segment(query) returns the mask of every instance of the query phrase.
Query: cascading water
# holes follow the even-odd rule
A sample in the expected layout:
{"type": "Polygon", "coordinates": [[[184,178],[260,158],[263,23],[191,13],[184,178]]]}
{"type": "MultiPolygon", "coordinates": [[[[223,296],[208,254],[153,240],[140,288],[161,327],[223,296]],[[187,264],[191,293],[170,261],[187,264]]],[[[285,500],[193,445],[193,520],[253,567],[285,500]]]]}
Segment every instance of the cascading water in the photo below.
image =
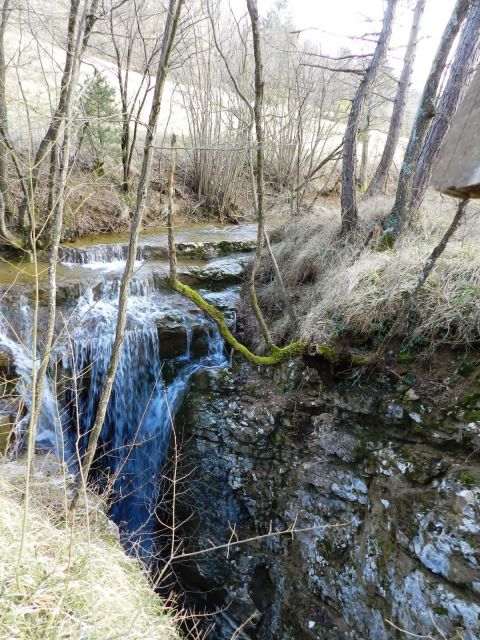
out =
{"type": "MultiPolygon", "coordinates": [[[[113,263],[126,260],[128,250],[128,246],[123,244],[102,244],[80,249],[74,247],[62,247],[59,252],[60,261],[64,264],[76,264],[89,265],[97,263],[113,263]]],[[[138,259],[140,259],[140,248],[138,251],[138,259]]]]}
{"type": "MultiPolygon", "coordinates": [[[[180,408],[190,379],[198,369],[227,366],[223,343],[216,327],[204,318],[195,307],[181,296],[163,288],[169,263],[165,260],[166,236],[160,233],[147,236],[139,249],[134,277],[130,285],[127,326],[118,369],[93,468],[93,479],[109,490],[112,500],[111,515],[119,525],[125,544],[147,559],[154,546],[157,523],[155,512],[162,494],[162,475],[170,444],[172,420],[180,408]]],[[[70,463],[72,471],[78,472],[79,457],[84,453],[96,411],[111,353],[115,334],[120,276],[125,264],[127,244],[102,244],[94,246],[61,248],[56,345],[45,386],[37,433],[37,447],[54,451],[70,463]]],[[[2,299],[0,311],[0,350],[11,354],[16,375],[21,379],[15,390],[23,397],[25,410],[18,430],[26,433],[31,405],[32,365],[39,366],[32,358],[32,311],[26,299],[13,297],[2,299]]],[[[244,229],[193,228],[179,235],[179,240],[194,242],[218,242],[251,239],[256,231],[248,226],[244,229]]],[[[213,304],[225,311],[227,320],[234,322],[234,306],[239,290],[230,288],[208,293],[213,304]]],[[[201,282],[214,283],[231,281],[231,275],[216,264],[215,278],[196,278],[201,282]]],[[[45,308],[40,308],[40,352],[42,330],[45,320],[45,308]]],[[[193,275],[197,266],[186,267],[193,275]]],[[[10,292],[11,280],[3,283],[10,292]]]]}
{"type": "MultiPolygon", "coordinates": [[[[38,357],[33,357],[32,342],[33,313],[24,297],[20,296],[16,307],[10,310],[9,323],[1,312],[0,315],[0,346],[11,355],[19,381],[16,389],[23,399],[27,412],[17,425],[16,441],[17,445],[24,441],[28,426],[30,413],[32,409],[32,389],[34,370],[38,370],[40,363],[38,357]]],[[[36,438],[36,448],[46,450],[53,450],[60,459],[69,454],[66,449],[61,426],[61,420],[52,379],[47,375],[43,390],[43,396],[38,420],[36,438]]]]}
{"type": "MultiPolygon", "coordinates": [[[[127,328],[111,398],[100,438],[95,467],[98,479],[113,488],[112,517],[119,525],[125,546],[146,557],[152,550],[156,525],[155,511],[161,486],[161,469],[166,459],[170,438],[172,420],[180,405],[189,380],[199,368],[225,366],[227,362],[219,333],[211,324],[204,324],[208,342],[207,354],[192,358],[187,339],[184,352],[167,362],[170,376],[165,375],[166,360],[162,360],[162,348],[157,325],[166,313],[178,314],[180,299],[175,295],[162,293],[145,284],[141,285],[138,278],[133,281],[128,306],[127,328]]],[[[89,288],[79,300],[71,322],[75,327],[71,333],[70,348],[64,352],[62,362],[64,371],[70,382],[66,391],[67,420],[64,425],[72,440],[77,443],[79,455],[85,451],[88,433],[93,423],[114,340],[117,315],[118,286],[103,288],[101,299],[97,299],[94,291],[89,288]]],[[[186,336],[191,336],[193,323],[198,326],[198,317],[187,311],[179,316],[186,336]]]]}

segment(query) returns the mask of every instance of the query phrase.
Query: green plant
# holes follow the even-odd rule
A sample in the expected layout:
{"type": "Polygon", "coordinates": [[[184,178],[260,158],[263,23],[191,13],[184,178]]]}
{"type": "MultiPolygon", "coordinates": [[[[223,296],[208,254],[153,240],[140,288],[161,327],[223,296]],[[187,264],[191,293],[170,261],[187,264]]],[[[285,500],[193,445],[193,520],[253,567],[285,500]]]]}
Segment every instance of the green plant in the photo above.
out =
{"type": "Polygon", "coordinates": [[[465,472],[461,472],[458,476],[459,481],[464,485],[467,486],[473,486],[475,483],[475,479],[469,473],[465,472]]]}
{"type": "Polygon", "coordinates": [[[120,128],[119,124],[120,114],[115,98],[115,90],[100,73],[95,73],[93,77],[87,81],[80,98],[79,107],[82,123],[78,136],[78,152],[83,147],[88,148],[88,153],[93,162],[94,168],[102,174],[107,157],[118,156],[120,151],[120,128]]]}

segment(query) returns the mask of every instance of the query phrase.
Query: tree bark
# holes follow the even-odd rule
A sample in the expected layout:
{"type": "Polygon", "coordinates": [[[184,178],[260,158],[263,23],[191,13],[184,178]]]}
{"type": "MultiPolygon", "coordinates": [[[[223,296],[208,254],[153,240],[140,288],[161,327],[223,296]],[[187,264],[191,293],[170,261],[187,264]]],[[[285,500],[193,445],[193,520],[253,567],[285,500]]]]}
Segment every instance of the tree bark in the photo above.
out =
{"type": "MultiPolygon", "coordinates": [[[[66,50],[66,57],[60,87],[60,93],[58,103],[46,132],[37,149],[31,171],[28,197],[24,197],[19,208],[19,225],[26,232],[30,230],[32,225],[31,216],[32,201],[38,184],[42,163],[49,153],[51,146],[57,142],[64,119],[67,106],[67,98],[72,78],[72,73],[74,66],[75,34],[80,4],[80,0],[71,0],[67,31],[66,50]]],[[[96,11],[100,0],[92,0],[85,21],[80,52],[81,57],[86,49],[94,24],[97,18],[96,11]]]]}
{"type": "Polygon", "coordinates": [[[415,173],[412,200],[409,214],[411,218],[418,212],[430,182],[434,164],[439,154],[442,145],[455,113],[466,92],[472,73],[478,62],[480,55],[480,4],[474,2],[471,6],[466,18],[444,90],[421,152],[415,173]]]}
{"type": "MultiPolygon", "coordinates": [[[[8,124],[6,95],[6,67],[4,43],[4,36],[10,12],[10,0],[4,0],[2,10],[0,28],[0,125],[5,132],[8,133],[8,124]]],[[[4,143],[0,141],[0,191],[3,197],[5,217],[9,220],[13,217],[13,212],[8,185],[8,151],[4,143]]]]}
{"type": "Polygon", "coordinates": [[[366,198],[370,198],[385,190],[394,156],[399,140],[404,119],[408,95],[415,59],[418,36],[421,20],[425,8],[426,0],[417,0],[413,15],[413,20],[405,55],[403,67],[399,81],[386,141],[381,158],[366,193],[366,198]]]}
{"type": "Polygon", "coordinates": [[[382,30],[369,67],[364,74],[353,99],[344,139],[341,187],[341,210],[342,222],[340,235],[344,236],[356,228],[358,221],[358,213],[356,197],[356,162],[358,131],[363,110],[368,95],[375,83],[386,56],[391,35],[394,13],[399,0],[388,0],[383,22],[382,30]]]}
{"type": "Polygon", "coordinates": [[[367,181],[367,174],[368,164],[369,150],[370,134],[369,127],[370,125],[369,118],[367,118],[367,123],[365,128],[361,135],[362,146],[361,151],[361,157],[359,175],[358,182],[360,190],[363,191],[366,189],[367,181]]]}
{"type": "MultiPolygon", "coordinates": [[[[99,437],[104,421],[113,386],[120,357],[126,327],[127,315],[128,290],[134,268],[137,252],[139,235],[146,207],[152,169],[155,139],[164,87],[168,71],[169,62],[181,11],[183,0],[170,0],[164,30],[162,49],[157,69],[155,86],[144,146],[143,158],[136,198],[135,208],[132,218],[126,265],[120,285],[117,322],[115,338],[103,388],[98,404],[97,411],[91,430],[87,450],[81,465],[81,479],[86,483],[95,454],[99,437]]],[[[69,509],[74,509],[78,501],[80,489],[80,482],[75,488],[69,509]]]]}
{"type": "Polygon", "coordinates": [[[175,188],[174,183],[176,163],[176,151],[175,147],[176,143],[176,136],[172,134],[171,141],[171,164],[168,179],[168,205],[167,216],[168,246],[169,268],[171,286],[175,287],[177,275],[176,246],[174,232],[174,196],[175,188]]]}
{"type": "Polygon", "coordinates": [[[426,138],[431,121],[435,114],[436,98],[443,72],[450,52],[454,42],[473,0],[457,0],[451,16],[444,32],[431,67],[430,73],[426,82],[417,112],[403,161],[400,173],[394,206],[387,222],[392,240],[396,239],[406,223],[413,190],[413,184],[416,167],[421,150],[426,138]]]}
{"type": "Polygon", "coordinates": [[[261,260],[265,233],[264,188],[264,142],[262,113],[264,86],[262,56],[260,40],[258,12],[256,0],[247,0],[247,7],[251,22],[254,54],[255,66],[254,80],[255,90],[254,116],[257,146],[256,151],[257,227],[257,239],[256,250],[250,274],[250,292],[251,304],[267,347],[271,349],[273,345],[273,341],[257,299],[255,284],[255,279],[261,260]]]}

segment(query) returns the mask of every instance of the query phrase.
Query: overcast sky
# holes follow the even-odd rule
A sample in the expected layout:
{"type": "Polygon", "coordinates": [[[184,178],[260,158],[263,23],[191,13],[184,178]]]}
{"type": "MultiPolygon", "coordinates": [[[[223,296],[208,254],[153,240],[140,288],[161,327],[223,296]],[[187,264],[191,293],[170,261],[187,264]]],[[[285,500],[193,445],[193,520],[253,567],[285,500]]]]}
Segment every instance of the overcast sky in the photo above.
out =
{"type": "MultiPolygon", "coordinates": [[[[298,28],[312,30],[304,33],[306,38],[319,41],[324,52],[335,54],[339,48],[347,46],[355,52],[364,50],[365,45],[348,37],[378,30],[379,23],[369,24],[367,18],[381,20],[384,8],[384,0],[289,0],[289,12],[298,28]]],[[[417,88],[421,89],[429,70],[437,45],[454,5],[454,0],[427,0],[426,7],[422,23],[421,40],[419,44],[413,81],[417,88]]],[[[401,68],[401,60],[404,53],[402,46],[406,44],[411,23],[412,11],[405,8],[407,2],[403,1],[397,11],[389,61],[397,68],[401,68]]],[[[274,5],[275,0],[258,0],[260,13],[264,14],[274,5]]],[[[235,5],[242,0],[234,0],[235,5]]]]}

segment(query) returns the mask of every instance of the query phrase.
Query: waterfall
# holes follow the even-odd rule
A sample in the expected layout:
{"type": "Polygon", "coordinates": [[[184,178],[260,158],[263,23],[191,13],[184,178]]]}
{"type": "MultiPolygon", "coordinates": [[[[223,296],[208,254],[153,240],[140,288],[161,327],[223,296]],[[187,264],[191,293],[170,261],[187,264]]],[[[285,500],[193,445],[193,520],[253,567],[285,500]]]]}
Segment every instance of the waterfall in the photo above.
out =
{"type": "MultiPolygon", "coordinates": [[[[124,544],[145,557],[152,551],[156,526],[155,512],[161,489],[162,468],[167,456],[171,433],[172,420],[180,406],[190,378],[200,368],[226,366],[223,343],[215,326],[203,322],[208,339],[207,354],[197,357],[191,356],[192,325],[199,323],[198,316],[187,309],[182,309],[182,300],[176,295],[163,293],[137,284],[129,298],[127,328],[111,398],[99,442],[94,471],[96,479],[105,486],[109,483],[114,497],[110,515],[119,526],[124,544]],[[180,326],[185,332],[185,350],[167,361],[161,358],[162,349],[157,324],[168,314],[180,315],[180,326]]],[[[112,285],[99,300],[92,289],[88,289],[79,300],[70,322],[72,326],[70,348],[63,349],[62,364],[66,379],[70,380],[65,392],[66,418],[63,425],[81,455],[86,450],[88,432],[92,425],[112,350],[117,316],[118,287],[112,285]]]]}
{"type": "MultiPolygon", "coordinates": [[[[190,379],[198,370],[228,366],[223,343],[216,326],[183,296],[164,288],[167,270],[165,233],[149,235],[138,251],[135,272],[129,287],[126,330],[118,368],[90,479],[106,490],[111,502],[111,516],[119,526],[125,546],[146,558],[154,547],[158,521],[155,513],[163,494],[162,480],[170,446],[173,420],[181,407],[190,379]]],[[[127,243],[112,237],[119,242],[79,247],[63,247],[60,252],[62,284],[71,282],[76,295],[59,296],[55,345],[44,390],[36,443],[37,448],[52,450],[69,464],[72,471],[78,473],[78,464],[86,448],[112,351],[117,321],[119,285],[127,253],[127,243]]],[[[19,297],[15,303],[4,302],[0,314],[0,348],[10,354],[19,380],[16,389],[23,398],[26,409],[18,426],[19,436],[27,431],[32,401],[32,371],[40,364],[32,359],[32,311],[26,299],[19,297]]],[[[198,243],[250,238],[254,230],[210,228],[184,230],[180,240],[198,243]]],[[[235,323],[233,307],[239,291],[234,288],[201,292],[224,312],[228,322],[235,323]]],[[[46,311],[40,304],[39,337],[39,353],[46,311]]]]}
{"type": "MultiPolygon", "coordinates": [[[[99,244],[88,247],[76,248],[78,247],[61,247],[59,251],[59,259],[64,264],[81,264],[85,266],[102,263],[104,267],[108,263],[114,263],[126,260],[128,251],[128,244],[99,244]]],[[[141,249],[139,246],[137,253],[137,260],[142,260],[141,249]]]]}
{"type": "MultiPolygon", "coordinates": [[[[24,297],[20,296],[18,303],[10,315],[11,321],[7,322],[3,314],[0,314],[0,347],[10,354],[18,377],[17,391],[23,399],[27,412],[17,425],[16,442],[17,446],[24,442],[32,406],[32,383],[34,367],[37,371],[40,364],[39,358],[34,358],[32,351],[32,341],[33,313],[24,297]]],[[[48,451],[54,451],[59,458],[64,458],[64,442],[54,383],[51,377],[47,375],[44,385],[42,403],[37,426],[36,443],[36,448],[48,451]]]]}

